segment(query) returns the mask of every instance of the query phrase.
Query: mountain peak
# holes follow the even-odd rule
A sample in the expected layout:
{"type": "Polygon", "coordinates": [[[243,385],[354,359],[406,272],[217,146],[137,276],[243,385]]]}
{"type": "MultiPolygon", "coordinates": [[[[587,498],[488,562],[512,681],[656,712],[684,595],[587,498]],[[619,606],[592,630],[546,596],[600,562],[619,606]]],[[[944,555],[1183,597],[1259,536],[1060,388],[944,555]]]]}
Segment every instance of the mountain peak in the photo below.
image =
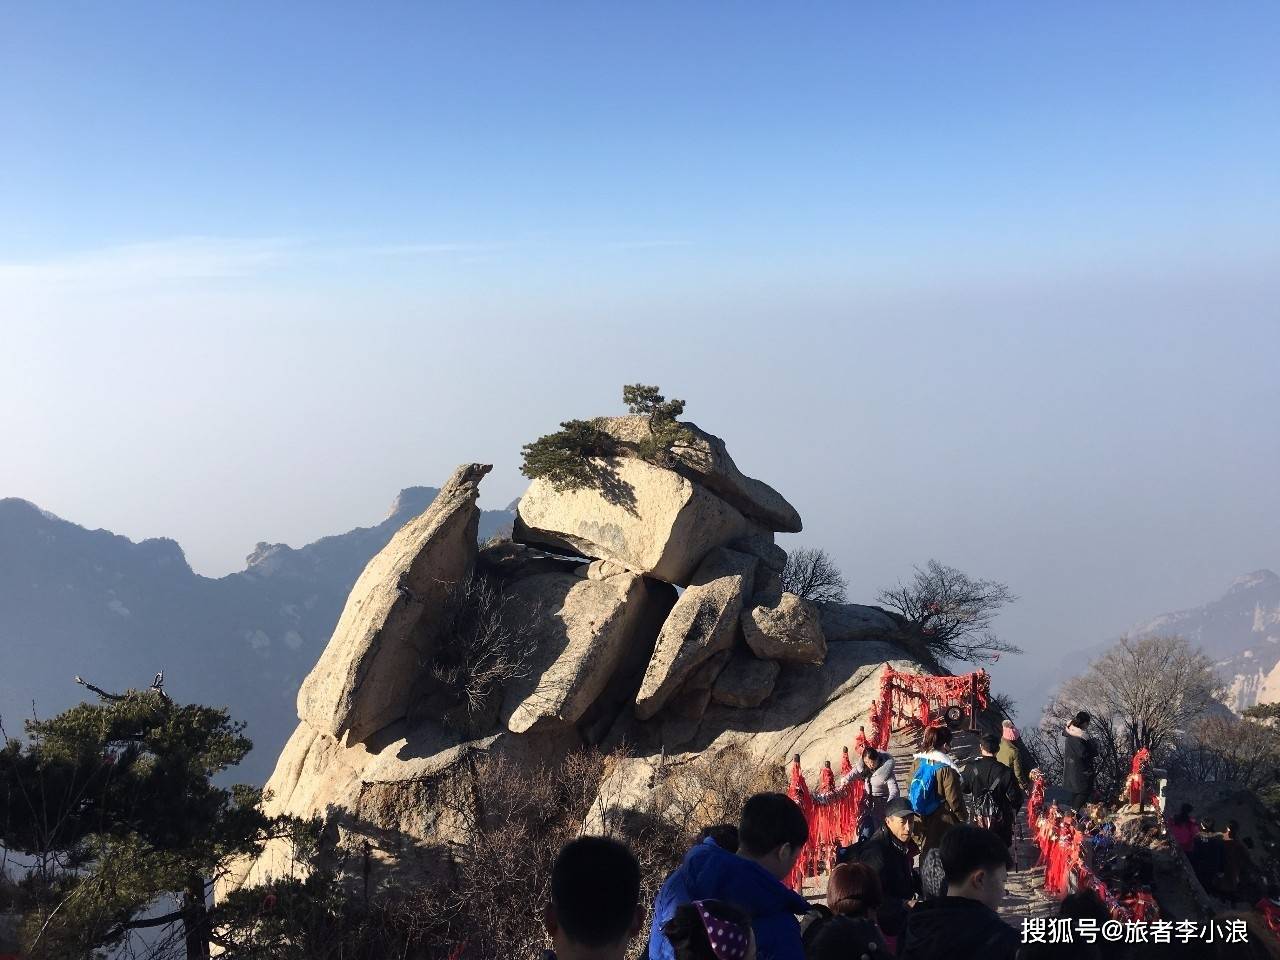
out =
{"type": "Polygon", "coordinates": [[[1227,592],[1229,595],[1260,587],[1280,585],[1280,576],[1268,569],[1261,569],[1239,577],[1232,582],[1227,592]]]}
{"type": "Polygon", "coordinates": [[[438,488],[426,486],[411,486],[401,490],[392,505],[386,519],[405,518],[419,514],[426,509],[435,498],[439,492],[438,488]]]}

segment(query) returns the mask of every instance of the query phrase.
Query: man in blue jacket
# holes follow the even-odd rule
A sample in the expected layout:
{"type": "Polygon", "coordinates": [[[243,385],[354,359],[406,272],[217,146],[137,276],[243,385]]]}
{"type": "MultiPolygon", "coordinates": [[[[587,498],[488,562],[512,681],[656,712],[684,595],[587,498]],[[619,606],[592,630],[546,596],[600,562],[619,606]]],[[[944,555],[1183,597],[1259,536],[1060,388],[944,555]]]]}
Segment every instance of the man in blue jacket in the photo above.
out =
{"type": "Polygon", "coordinates": [[[751,915],[759,960],[803,960],[804,954],[797,915],[810,909],[807,900],[781,883],[794,866],[808,838],[808,826],[798,806],[785,795],[777,793],[756,794],[744,804],[739,829],[739,854],[728,853],[710,837],[692,849],[663,885],[655,902],[648,957],[652,960],[674,960],[674,952],[662,929],[681,904],[707,899],[721,900],[736,905],[751,915]]]}

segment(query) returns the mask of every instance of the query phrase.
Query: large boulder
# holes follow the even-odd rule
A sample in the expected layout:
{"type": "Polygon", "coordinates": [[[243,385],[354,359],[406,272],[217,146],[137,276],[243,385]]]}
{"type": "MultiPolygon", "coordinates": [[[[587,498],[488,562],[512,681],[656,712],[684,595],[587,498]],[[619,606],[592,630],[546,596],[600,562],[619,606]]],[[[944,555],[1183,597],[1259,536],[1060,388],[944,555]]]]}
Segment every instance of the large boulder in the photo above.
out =
{"type": "Polygon", "coordinates": [[[533,622],[538,642],[537,653],[528,677],[515,681],[505,695],[501,716],[508,730],[516,734],[554,723],[575,724],[599,697],[633,648],[652,650],[659,625],[674,601],[674,589],[665,584],[651,583],[636,574],[624,573],[601,580],[582,579],[573,574],[549,573],[521,579],[508,589],[513,601],[508,611],[511,617],[533,622]]]}
{"type": "MultiPolygon", "coordinates": [[[[799,532],[802,528],[802,521],[797,511],[772,487],[741,472],[729,454],[723,440],[702,430],[692,423],[681,422],[693,437],[692,442],[680,445],[672,451],[674,469],[718,494],[745,515],[770,530],[784,532],[799,532]]],[[[630,416],[597,418],[594,422],[596,426],[613,437],[625,449],[635,450],[650,434],[648,418],[640,415],[630,416]]]]}
{"type": "Polygon", "coordinates": [[[643,720],[654,716],[705,661],[733,646],[744,598],[751,593],[756,558],[723,547],[711,552],[701,564],[664,623],[636,699],[636,716],[643,720]]]}
{"type": "Polygon", "coordinates": [[[864,605],[827,602],[817,603],[822,631],[828,642],[875,639],[894,639],[901,634],[900,625],[891,615],[879,607],[864,605]]]}
{"type": "Polygon", "coordinates": [[[631,570],[674,584],[687,584],[694,570],[708,552],[748,532],[749,525],[740,512],[719,497],[678,474],[634,457],[594,461],[607,480],[604,484],[560,492],[546,479],[535,480],[518,503],[514,537],[519,542],[614,561],[631,570]]]}
{"type": "Polygon", "coordinates": [[[718,676],[712,688],[712,697],[715,703],[738,708],[754,708],[764,702],[773,691],[781,666],[777,661],[762,660],[748,654],[736,653],[718,676]]]}
{"type": "Polygon", "coordinates": [[[827,645],[816,606],[789,592],[782,592],[775,602],[758,603],[742,613],[743,632],[747,643],[759,658],[801,663],[821,663],[826,654],[827,645]]]}
{"type": "Polygon", "coordinates": [[[356,743],[407,714],[416,678],[440,639],[434,616],[441,608],[452,585],[469,575],[476,558],[479,511],[476,505],[480,480],[491,470],[491,465],[471,464],[460,465],[427,509],[400,529],[379,553],[370,560],[350,593],[328,645],[298,693],[298,716],[317,731],[356,743]]]}

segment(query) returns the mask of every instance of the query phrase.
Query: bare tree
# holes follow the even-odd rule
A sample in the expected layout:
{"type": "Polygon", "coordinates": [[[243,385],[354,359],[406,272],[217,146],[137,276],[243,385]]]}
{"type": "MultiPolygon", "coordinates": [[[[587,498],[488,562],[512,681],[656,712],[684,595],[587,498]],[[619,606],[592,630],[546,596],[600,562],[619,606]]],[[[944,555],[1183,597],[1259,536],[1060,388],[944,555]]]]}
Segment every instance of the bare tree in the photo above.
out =
{"type": "Polygon", "coordinates": [[[844,602],[846,598],[847,583],[841,571],[826,551],[818,548],[800,548],[788,554],[784,569],[781,575],[784,590],[804,599],[816,602],[844,602]]]}
{"type": "Polygon", "coordinates": [[[443,614],[448,642],[441,645],[431,666],[431,675],[451,693],[462,709],[460,716],[471,719],[484,713],[504,684],[530,675],[538,643],[536,610],[516,603],[500,584],[478,572],[454,585],[447,596],[443,614]]]}
{"type": "Polygon", "coordinates": [[[1174,777],[1201,782],[1213,782],[1237,784],[1247,789],[1257,791],[1280,783],[1280,732],[1268,724],[1250,719],[1242,719],[1226,712],[1205,717],[1194,724],[1188,737],[1169,762],[1169,767],[1174,777]]]}
{"type": "Polygon", "coordinates": [[[1090,731],[1099,749],[1098,759],[1099,787],[1107,795],[1119,789],[1127,775],[1130,757],[1139,749],[1146,746],[1159,763],[1167,763],[1194,723],[1209,715],[1221,686],[1210,659],[1183,638],[1150,636],[1137,639],[1123,638],[1089,666],[1086,672],[1066,681],[1046,709],[1041,722],[1041,744],[1053,763],[1060,761],[1061,737],[1068,722],[1079,711],[1088,712],[1094,719],[1090,731]]]}
{"type": "Polygon", "coordinates": [[[973,662],[998,660],[1002,653],[1022,653],[1020,648],[997,637],[991,629],[992,622],[1001,608],[1017,599],[1006,585],[998,581],[974,579],[957,569],[931,559],[923,570],[917,566],[912,582],[880,591],[878,601],[907,620],[907,629],[942,661],[973,662]]]}

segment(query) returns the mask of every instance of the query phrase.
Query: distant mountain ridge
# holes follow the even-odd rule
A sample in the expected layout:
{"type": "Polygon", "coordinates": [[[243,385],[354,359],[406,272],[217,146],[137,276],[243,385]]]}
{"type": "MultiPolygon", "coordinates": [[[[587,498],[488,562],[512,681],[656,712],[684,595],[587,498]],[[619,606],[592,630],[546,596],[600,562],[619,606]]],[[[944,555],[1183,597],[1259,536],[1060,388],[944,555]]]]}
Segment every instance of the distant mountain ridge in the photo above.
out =
{"type": "MultiPolygon", "coordinates": [[[[72,682],[76,674],[106,689],[146,686],[157,671],[165,671],[167,690],[177,699],[229,707],[234,718],[246,721],[256,747],[238,773],[241,780],[263,782],[296,720],[294,699],[299,685],[328,640],[349,591],[368,561],[408,519],[424,511],[439,491],[419,486],[403,489],[383,522],[321,539],[300,548],[260,542],[246,560],[246,569],[217,579],[195,574],[178,543],[165,537],[136,542],[105,530],[89,530],[16,498],[0,499],[0,648],[6,659],[0,675],[0,717],[10,735],[21,732],[21,720],[36,711],[47,717],[79,701],[84,691],[72,682]]],[[[510,527],[511,511],[483,511],[480,523],[481,540],[510,527]]]]}
{"type": "Polygon", "coordinates": [[[1238,712],[1256,703],[1280,701],[1280,576],[1267,568],[1238,577],[1220,598],[1196,608],[1164,614],[1137,625],[1129,631],[1130,636],[1178,634],[1185,637],[1212,657],[1228,689],[1225,699],[1228,706],[1238,712]]]}

